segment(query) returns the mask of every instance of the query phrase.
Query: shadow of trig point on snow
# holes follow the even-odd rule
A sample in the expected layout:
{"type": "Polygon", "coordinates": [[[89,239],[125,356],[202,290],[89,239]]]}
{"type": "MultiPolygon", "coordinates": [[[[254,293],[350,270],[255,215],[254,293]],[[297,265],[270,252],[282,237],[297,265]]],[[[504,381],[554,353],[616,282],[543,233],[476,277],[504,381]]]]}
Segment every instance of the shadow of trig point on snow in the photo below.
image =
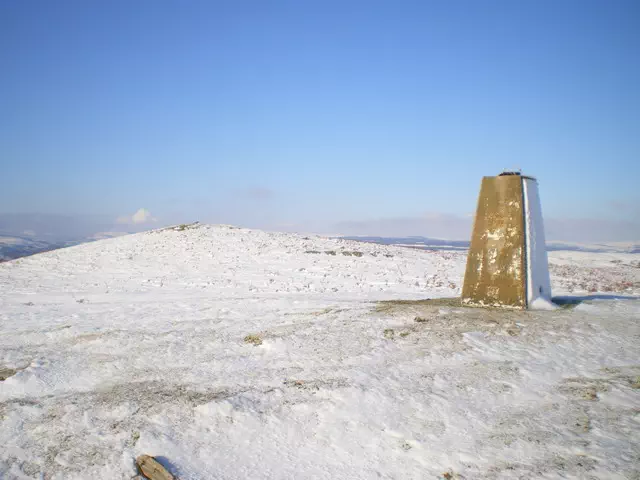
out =
{"type": "Polygon", "coordinates": [[[519,172],[505,172],[497,176],[483,178],[481,186],[466,267],[462,295],[463,305],[502,307],[524,309],[529,308],[539,299],[551,302],[551,291],[542,215],[537,182],[535,178],[523,175],[519,172]]]}

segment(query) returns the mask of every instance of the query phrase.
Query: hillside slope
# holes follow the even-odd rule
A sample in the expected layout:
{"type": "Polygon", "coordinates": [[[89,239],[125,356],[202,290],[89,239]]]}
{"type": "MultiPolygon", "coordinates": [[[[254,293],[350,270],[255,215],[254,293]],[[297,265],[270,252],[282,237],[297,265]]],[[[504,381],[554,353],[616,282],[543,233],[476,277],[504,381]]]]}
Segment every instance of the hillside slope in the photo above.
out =
{"type": "Polygon", "coordinates": [[[376,301],[458,296],[466,257],[462,252],[432,252],[343,240],[203,225],[143,233],[81,245],[0,264],[0,379],[0,456],[0,478],[130,479],[135,473],[133,459],[142,452],[156,456],[182,479],[381,478],[526,478],[634,478],[638,471],[640,392],[640,316],[638,255],[618,253],[551,252],[550,259],[554,294],[571,295],[578,307],[550,312],[506,312],[417,303],[376,301]]]}

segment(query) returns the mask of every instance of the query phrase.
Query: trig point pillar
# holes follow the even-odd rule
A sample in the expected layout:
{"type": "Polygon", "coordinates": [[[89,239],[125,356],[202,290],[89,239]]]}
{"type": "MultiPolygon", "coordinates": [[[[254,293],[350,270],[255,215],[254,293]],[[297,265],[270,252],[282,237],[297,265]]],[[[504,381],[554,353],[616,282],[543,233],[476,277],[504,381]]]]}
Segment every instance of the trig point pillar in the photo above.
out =
{"type": "Polygon", "coordinates": [[[505,172],[497,177],[483,177],[467,261],[462,296],[463,303],[484,306],[499,306],[515,308],[529,308],[538,297],[551,302],[551,291],[542,215],[536,179],[516,172],[505,172]]]}

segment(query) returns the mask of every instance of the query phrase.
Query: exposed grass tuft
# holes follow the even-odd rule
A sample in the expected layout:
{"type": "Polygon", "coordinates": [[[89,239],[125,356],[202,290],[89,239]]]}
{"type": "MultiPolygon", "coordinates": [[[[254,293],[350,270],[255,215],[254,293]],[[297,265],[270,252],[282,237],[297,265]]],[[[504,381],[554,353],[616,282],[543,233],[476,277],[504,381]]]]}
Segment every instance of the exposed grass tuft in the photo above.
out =
{"type": "Polygon", "coordinates": [[[363,253],[359,251],[349,251],[345,250],[340,253],[345,256],[351,256],[362,257],[363,255],[363,253]]]}
{"type": "Polygon", "coordinates": [[[197,221],[192,223],[186,224],[181,224],[167,227],[156,230],[153,230],[146,233],[155,233],[167,231],[171,230],[176,231],[184,231],[188,229],[195,229],[200,227],[202,225],[197,221]]]}
{"type": "Polygon", "coordinates": [[[250,334],[244,337],[244,342],[247,343],[255,345],[253,346],[258,346],[262,344],[263,342],[261,336],[257,334],[250,334]]]}

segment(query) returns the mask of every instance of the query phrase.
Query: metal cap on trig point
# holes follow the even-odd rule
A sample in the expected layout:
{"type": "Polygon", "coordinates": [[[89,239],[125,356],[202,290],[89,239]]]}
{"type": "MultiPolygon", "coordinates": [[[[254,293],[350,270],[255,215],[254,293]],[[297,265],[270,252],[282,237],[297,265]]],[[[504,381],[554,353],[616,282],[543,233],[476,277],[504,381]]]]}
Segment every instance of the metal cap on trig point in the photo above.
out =
{"type": "Polygon", "coordinates": [[[483,177],[467,261],[462,296],[463,303],[484,306],[501,306],[515,308],[528,308],[538,297],[551,301],[551,292],[542,216],[536,178],[509,171],[494,177],[483,177]]]}

